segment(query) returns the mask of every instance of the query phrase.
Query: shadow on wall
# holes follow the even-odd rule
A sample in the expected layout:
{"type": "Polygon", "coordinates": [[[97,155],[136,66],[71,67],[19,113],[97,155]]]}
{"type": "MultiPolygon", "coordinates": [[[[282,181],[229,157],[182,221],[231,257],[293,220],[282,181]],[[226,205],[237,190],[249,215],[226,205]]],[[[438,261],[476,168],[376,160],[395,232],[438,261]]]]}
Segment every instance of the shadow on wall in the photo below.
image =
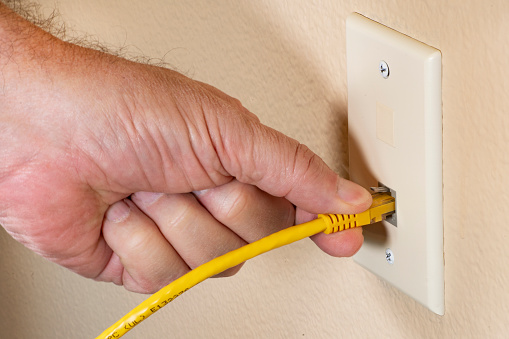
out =
{"type": "Polygon", "coordinates": [[[14,323],[11,320],[11,325],[17,328],[22,326],[18,321],[18,315],[21,310],[16,305],[15,299],[12,297],[15,296],[22,295],[22,291],[15,288],[15,271],[21,269],[15,261],[14,254],[18,247],[14,240],[9,236],[3,228],[0,231],[0,247],[2,254],[0,257],[0,270],[2,273],[0,276],[0,297],[2,301],[2,307],[0,307],[0,319],[13,319],[14,323]],[[12,316],[7,316],[9,312],[12,316]]]}
{"type": "MultiPolygon", "coordinates": [[[[251,39],[249,50],[254,51],[252,60],[256,60],[256,69],[250,70],[254,73],[261,67],[268,67],[266,74],[273,73],[270,79],[272,83],[267,83],[267,88],[280,88],[275,95],[269,94],[269,103],[276,103],[281,100],[286,100],[286,105],[279,111],[272,110],[269,114],[276,115],[284,114],[277,121],[277,126],[307,145],[313,150],[326,159],[330,166],[344,176],[348,175],[348,144],[346,93],[346,85],[343,93],[334,93],[333,89],[338,87],[329,80],[314,52],[318,48],[329,48],[318,43],[312,45],[297,40],[300,33],[310,38],[321,32],[317,30],[301,31],[295,32],[295,27],[288,27],[277,16],[265,15],[255,2],[247,2],[239,9],[239,13],[250,23],[246,25],[250,36],[258,35],[258,39],[251,39]],[[290,121],[291,128],[285,128],[290,121]],[[294,109],[300,116],[295,116],[294,109]],[[266,61],[268,55],[272,57],[266,61]]],[[[306,18],[321,18],[321,20],[330,20],[337,28],[337,32],[343,32],[344,22],[316,6],[306,14],[306,18]]],[[[339,39],[334,42],[338,45],[345,44],[342,39],[344,35],[339,34],[339,39]]],[[[345,64],[343,68],[346,70],[346,58],[338,54],[337,61],[344,60],[345,64]]],[[[338,74],[337,78],[342,76],[346,84],[346,74],[338,74]]],[[[313,40],[327,43],[317,36],[313,40]]],[[[262,7],[266,12],[271,9],[262,7]]],[[[342,68],[336,65],[336,70],[342,68]]],[[[336,36],[331,32],[330,37],[336,36]]]]}
{"type": "MultiPolygon", "coordinates": [[[[38,284],[35,281],[32,264],[32,260],[35,254],[31,253],[20,244],[15,241],[2,227],[0,230],[0,248],[1,252],[0,259],[0,297],[1,302],[0,313],[0,327],[2,327],[2,337],[9,337],[11,333],[13,338],[23,333],[27,335],[32,332],[26,329],[32,328],[30,317],[27,317],[27,309],[32,301],[36,300],[38,284]],[[14,329],[18,330],[16,333],[4,332],[14,329]]],[[[23,335],[20,337],[27,337],[23,335]]]]}

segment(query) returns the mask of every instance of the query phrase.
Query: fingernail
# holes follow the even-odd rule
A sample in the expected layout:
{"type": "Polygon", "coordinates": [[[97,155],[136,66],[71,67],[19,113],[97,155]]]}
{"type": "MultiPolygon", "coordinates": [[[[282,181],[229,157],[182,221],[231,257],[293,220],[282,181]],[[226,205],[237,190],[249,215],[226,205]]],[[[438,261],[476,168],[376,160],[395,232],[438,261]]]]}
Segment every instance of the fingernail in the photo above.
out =
{"type": "Polygon", "coordinates": [[[350,181],[345,179],[341,179],[338,184],[337,192],[339,197],[344,201],[349,204],[354,205],[359,205],[364,203],[371,198],[370,194],[367,190],[360,186],[350,181]]]}
{"type": "Polygon", "coordinates": [[[164,195],[164,193],[144,192],[137,192],[133,195],[136,202],[136,203],[140,203],[144,206],[147,207],[156,202],[160,197],[164,195]]]}
{"type": "Polygon", "coordinates": [[[110,207],[107,211],[106,214],[106,218],[110,221],[117,223],[124,221],[129,216],[131,209],[131,208],[125,200],[124,200],[117,202],[111,206],[110,207]]]}

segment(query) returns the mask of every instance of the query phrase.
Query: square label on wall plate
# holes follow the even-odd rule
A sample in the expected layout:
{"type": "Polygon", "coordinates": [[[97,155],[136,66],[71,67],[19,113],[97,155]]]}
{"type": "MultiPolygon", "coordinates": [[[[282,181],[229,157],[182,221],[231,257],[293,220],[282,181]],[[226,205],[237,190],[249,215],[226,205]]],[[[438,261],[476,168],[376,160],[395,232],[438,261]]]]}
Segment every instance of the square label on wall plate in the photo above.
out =
{"type": "Polygon", "coordinates": [[[356,262],[393,285],[437,314],[444,315],[444,282],[442,184],[442,114],[441,91],[441,55],[440,51],[354,12],[347,20],[348,127],[349,133],[350,179],[367,188],[382,184],[397,193],[396,202],[397,227],[385,221],[364,227],[364,245],[354,257],[356,262]]]}

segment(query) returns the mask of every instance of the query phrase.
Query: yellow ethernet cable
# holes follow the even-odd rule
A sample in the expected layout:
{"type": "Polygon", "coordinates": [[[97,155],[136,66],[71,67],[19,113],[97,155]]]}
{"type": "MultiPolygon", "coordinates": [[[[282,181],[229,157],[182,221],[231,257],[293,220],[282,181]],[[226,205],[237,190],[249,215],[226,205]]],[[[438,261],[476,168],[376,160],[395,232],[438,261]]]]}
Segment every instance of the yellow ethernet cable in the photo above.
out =
{"type": "Polygon", "coordinates": [[[342,214],[319,214],[317,219],[303,224],[293,226],[268,236],[218,257],[196,268],[182,276],[149,297],[97,337],[96,339],[110,339],[119,338],[154,313],[197,284],[228,269],[236,266],[254,257],[280,247],[322,232],[328,234],[366,225],[383,220],[386,216],[395,212],[395,199],[388,193],[374,193],[372,206],[367,211],[357,214],[348,215],[342,214]]]}

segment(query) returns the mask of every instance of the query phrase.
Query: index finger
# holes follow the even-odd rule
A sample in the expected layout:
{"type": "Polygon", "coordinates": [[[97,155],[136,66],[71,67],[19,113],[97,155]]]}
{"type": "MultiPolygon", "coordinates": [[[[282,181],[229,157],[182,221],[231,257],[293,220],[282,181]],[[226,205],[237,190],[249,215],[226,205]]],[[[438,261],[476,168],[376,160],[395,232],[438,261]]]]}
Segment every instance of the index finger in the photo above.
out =
{"type": "Polygon", "coordinates": [[[271,128],[249,119],[240,119],[238,128],[228,128],[221,132],[223,149],[219,153],[222,163],[226,170],[242,182],[255,185],[266,192],[275,196],[284,197],[297,206],[311,213],[359,213],[369,208],[371,201],[371,195],[362,187],[350,181],[340,177],[326,165],[324,161],[307,147],[295,140],[271,128]]]}

